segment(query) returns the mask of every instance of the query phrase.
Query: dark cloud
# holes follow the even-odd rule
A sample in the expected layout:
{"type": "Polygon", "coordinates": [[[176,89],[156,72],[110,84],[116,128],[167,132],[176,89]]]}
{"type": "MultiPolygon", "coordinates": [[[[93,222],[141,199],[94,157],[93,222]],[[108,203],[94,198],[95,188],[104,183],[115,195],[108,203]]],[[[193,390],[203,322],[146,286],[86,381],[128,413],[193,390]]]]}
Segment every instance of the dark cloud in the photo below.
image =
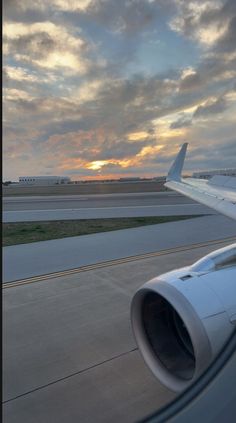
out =
{"type": "MultiPolygon", "coordinates": [[[[75,37],[64,28],[51,23],[43,22],[41,30],[39,24],[35,24],[31,27],[29,26],[25,26],[25,34],[17,34],[17,26],[14,37],[4,34],[4,46],[8,53],[6,56],[11,56],[18,64],[18,66],[22,66],[23,63],[31,69],[38,71],[42,68],[45,68],[55,72],[57,67],[70,68],[75,74],[81,74],[80,67],[86,69],[90,63],[87,58],[88,48],[88,42],[80,37],[75,37]],[[63,54],[67,54],[68,52],[70,60],[72,57],[72,62],[63,61],[63,54]],[[61,55],[62,61],[59,61],[61,55]],[[55,57],[51,54],[54,53],[55,57]]],[[[4,62],[7,66],[7,61],[4,62]]]]}
{"type": "Polygon", "coordinates": [[[166,107],[176,85],[176,81],[164,80],[159,80],[157,76],[152,78],[140,76],[129,80],[124,80],[112,81],[108,83],[101,89],[93,103],[93,109],[96,109],[96,121],[114,128],[117,134],[121,134],[131,129],[136,130],[140,128],[147,130],[152,130],[152,126],[149,121],[161,115],[162,108],[166,107]]]}
{"type": "Polygon", "coordinates": [[[77,9],[74,5],[70,9],[70,2],[63,4],[53,0],[49,2],[45,0],[23,0],[19,1],[15,0],[5,0],[3,7],[3,11],[4,19],[11,21],[29,23],[41,22],[47,20],[53,20],[59,22],[65,21],[75,24],[85,24],[93,23],[114,32],[133,34],[149,26],[157,19],[162,19],[175,10],[175,5],[173,0],[155,0],[151,2],[147,0],[132,0],[128,1],[124,0],[92,0],[87,7],[80,7],[79,1],[77,9]]]}
{"type": "MultiPolygon", "coordinates": [[[[45,142],[52,134],[65,134],[74,131],[89,131],[103,128],[108,134],[112,131],[115,135],[109,141],[109,135],[106,147],[104,144],[104,158],[112,158],[112,145],[117,158],[125,157],[125,154],[137,154],[141,145],[152,145],[153,141],[152,135],[154,131],[151,121],[171,113],[175,113],[200,101],[206,101],[209,95],[208,90],[194,90],[190,96],[190,89],[186,95],[186,90],[175,92],[178,82],[174,80],[159,80],[158,75],[151,78],[142,76],[127,80],[117,80],[104,84],[93,100],[89,100],[81,103],[75,99],[52,97],[44,97],[31,99],[15,98],[8,101],[9,106],[8,117],[14,120],[14,116],[18,115],[19,126],[38,127],[42,135],[37,143],[45,142]],[[136,132],[140,130],[149,132],[150,137],[140,142],[123,144],[120,140],[125,139],[129,132],[136,132]]],[[[205,112],[209,114],[223,111],[224,105],[224,100],[220,100],[214,104],[209,104],[197,112],[195,117],[199,116],[205,112]]],[[[191,122],[188,118],[182,117],[171,125],[171,129],[190,126],[191,122]]],[[[96,143],[96,138],[91,142],[96,143]]]]}
{"type": "Polygon", "coordinates": [[[207,55],[200,61],[198,65],[194,71],[194,73],[188,74],[180,79],[179,84],[179,96],[187,95],[189,101],[191,101],[191,97],[194,92],[196,96],[200,96],[200,94],[219,95],[223,91],[232,89],[233,85],[235,81],[236,73],[236,59],[233,55],[232,57],[223,55],[215,54],[211,53],[209,56],[207,55]]]}
{"type": "Polygon", "coordinates": [[[150,159],[150,164],[156,168],[156,172],[158,172],[158,166],[165,165],[164,167],[166,171],[166,174],[169,169],[171,164],[175,158],[176,156],[176,154],[175,154],[171,156],[165,151],[164,153],[160,153],[155,155],[155,156],[150,159]]]}
{"type": "Polygon", "coordinates": [[[198,89],[202,84],[203,83],[202,78],[199,74],[199,73],[196,72],[196,73],[189,74],[184,77],[180,82],[179,88],[184,91],[185,90],[189,90],[198,89]]]}
{"type": "MultiPolygon", "coordinates": [[[[228,53],[235,52],[236,48],[236,13],[235,15],[230,21],[228,27],[226,31],[219,39],[217,44],[215,48],[215,51],[226,53],[228,53]]],[[[235,4],[236,6],[236,1],[235,4]]]]}
{"type": "Polygon", "coordinates": [[[205,85],[213,80],[213,81],[217,78],[221,79],[221,83],[224,84],[224,80],[234,80],[236,71],[236,59],[233,57],[227,56],[229,57],[223,57],[216,55],[211,54],[211,55],[203,59],[200,63],[198,67],[198,71],[202,77],[205,85]],[[232,76],[225,78],[225,74],[228,72],[232,72],[232,76]]]}
{"type": "Polygon", "coordinates": [[[224,98],[220,97],[222,98],[219,98],[213,102],[209,102],[204,105],[200,105],[196,110],[194,113],[193,117],[195,118],[204,117],[221,113],[225,111],[227,107],[227,104],[224,98]]]}
{"type": "Polygon", "coordinates": [[[113,0],[109,1],[100,0],[98,1],[92,1],[85,13],[93,17],[94,19],[104,25],[104,24],[112,29],[119,31],[135,32],[144,26],[148,25],[153,18],[154,20],[154,12],[155,10],[149,2],[149,4],[145,1],[136,1],[130,2],[120,1],[118,2],[113,0]]]}
{"type": "Polygon", "coordinates": [[[132,34],[139,32],[146,27],[150,26],[155,20],[168,14],[173,8],[173,1],[167,0],[161,0],[150,2],[146,0],[133,0],[129,1],[123,0],[115,1],[117,0],[93,0],[84,12],[87,18],[92,19],[96,22],[112,31],[116,31],[121,33],[132,34]]]}
{"type": "Polygon", "coordinates": [[[206,143],[202,146],[198,145],[198,146],[194,148],[189,150],[187,154],[186,164],[188,167],[188,169],[195,170],[219,169],[226,168],[235,168],[236,144],[236,138],[232,139],[225,138],[221,142],[217,141],[216,143],[206,143]]]}
{"type": "Polygon", "coordinates": [[[61,157],[65,156],[68,158],[90,161],[104,160],[108,161],[109,160],[117,161],[130,158],[135,156],[142,151],[143,148],[147,146],[153,146],[157,141],[153,138],[149,138],[145,140],[136,142],[132,142],[126,139],[122,140],[114,140],[114,135],[109,138],[107,135],[99,134],[95,132],[77,131],[79,132],[69,133],[62,135],[54,135],[45,140],[44,144],[44,148],[47,154],[52,154],[53,150],[56,155],[61,157]]]}
{"type": "Polygon", "coordinates": [[[33,2],[30,0],[20,0],[22,1],[14,0],[5,0],[3,3],[3,16],[4,20],[12,21],[17,22],[26,22],[24,23],[40,22],[46,19],[49,19],[50,11],[50,3],[48,3],[49,8],[45,9],[43,6],[43,2],[39,0],[34,0],[33,2]]]}
{"type": "Polygon", "coordinates": [[[102,149],[99,155],[98,154],[98,159],[102,160],[117,159],[121,159],[128,158],[134,156],[139,153],[145,146],[149,146],[153,145],[156,141],[157,140],[153,139],[150,138],[143,141],[135,142],[126,141],[112,142],[106,142],[106,140],[102,146],[102,149]]]}
{"type": "Polygon", "coordinates": [[[208,4],[208,8],[207,6],[202,12],[199,19],[200,24],[207,26],[213,23],[217,23],[219,26],[226,22],[230,19],[232,18],[232,16],[236,14],[236,5],[235,0],[227,0],[223,2],[221,7],[218,7],[217,3],[212,2],[212,4],[208,4]]]}
{"type": "Polygon", "coordinates": [[[190,118],[185,116],[181,116],[181,117],[170,125],[170,129],[176,129],[181,128],[188,127],[192,125],[192,119],[190,118]]]}
{"type": "MultiPolygon", "coordinates": [[[[201,39],[200,35],[202,30],[209,30],[210,33],[212,28],[220,33],[225,26],[225,32],[215,40],[212,46],[206,38],[204,42],[209,45],[212,51],[216,52],[227,53],[235,51],[236,45],[235,41],[236,33],[236,4],[235,0],[225,0],[220,7],[218,2],[212,1],[210,2],[203,0],[203,6],[199,15],[196,15],[195,10],[189,2],[180,2],[178,5],[180,24],[177,19],[177,29],[181,31],[186,37],[201,39]]],[[[198,2],[196,2],[196,6],[198,6],[198,2]]]]}
{"type": "Polygon", "coordinates": [[[51,36],[47,33],[43,31],[44,32],[37,32],[33,34],[26,35],[20,36],[15,39],[10,40],[6,40],[8,43],[10,50],[12,54],[22,54],[30,56],[31,59],[39,59],[44,58],[51,52],[55,49],[56,43],[51,36]]]}
{"type": "MultiPolygon", "coordinates": [[[[136,75],[127,79],[111,79],[103,82],[94,99],[81,102],[75,98],[66,97],[47,96],[30,99],[20,98],[15,98],[8,101],[9,107],[8,116],[10,120],[18,116],[19,126],[38,127],[42,135],[37,143],[45,142],[52,134],[63,134],[81,130],[90,131],[99,128],[104,128],[108,133],[112,131],[116,134],[115,139],[125,139],[127,133],[141,130],[149,131],[151,136],[154,132],[152,120],[173,113],[180,111],[197,103],[205,101],[212,95],[217,93],[217,89],[221,91],[228,82],[227,78],[221,81],[220,88],[213,84],[213,75],[217,75],[218,66],[218,76],[228,68],[222,61],[214,59],[203,62],[197,71],[198,78],[189,79],[186,75],[185,79],[166,79],[163,74],[161,79],[158,74],[151,77],[142,75],[136,75]],[[203,85],[204,89],[200,89],[198,83],[203,85]],[[205,80],[203,76],[205,72],[205,80]]],[[[223,111],[224,106],[222,100],[214,105],[207,105],[206,113],[223,111]]],[[[190,126],[191,122],[187,119],[182,118],[172,124],[171,129],[190,126]]],[[[122,154],[120,146],[113,140],[117,156],[122,154]]],[[[77,81],[74,77],[66,82],[70,85],[72,80],[75,88],[77,81]]],[[[128,144],[135,156],[137,146],[128,144]]],[[[199,116],[204,111],[200,109],[195,116],[199,116]]],[[[229,81],[232,86],[232,80],[230,76],[229,81]]],[[[123,152],[126,146],[122,146],[123,152]]],[[[107,157],[111,154],[107,151],[107,157]]],[[[150,137],[149,143],[153,142],[150,137]]]]}

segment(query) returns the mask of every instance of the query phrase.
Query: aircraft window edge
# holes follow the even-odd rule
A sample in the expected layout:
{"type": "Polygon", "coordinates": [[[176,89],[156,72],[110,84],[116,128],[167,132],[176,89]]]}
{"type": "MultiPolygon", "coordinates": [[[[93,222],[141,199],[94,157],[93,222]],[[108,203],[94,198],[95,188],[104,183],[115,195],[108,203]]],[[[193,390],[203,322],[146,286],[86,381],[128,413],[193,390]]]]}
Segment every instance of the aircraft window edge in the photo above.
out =
{"type": "Polygon", "coordinates": [[[160,409],[150,415],[139,421],[139,423],[162,423],[166,422],[175,417],[191,403],[195,399],[196,399],[209,384],[214,381],[214,380],[236,351],[236,328],[232,333],[230,337],[224,345],[219,353],[213,361],[200,377],[191,385],[183,392],[170,402],[165,405],[160,409]]]}

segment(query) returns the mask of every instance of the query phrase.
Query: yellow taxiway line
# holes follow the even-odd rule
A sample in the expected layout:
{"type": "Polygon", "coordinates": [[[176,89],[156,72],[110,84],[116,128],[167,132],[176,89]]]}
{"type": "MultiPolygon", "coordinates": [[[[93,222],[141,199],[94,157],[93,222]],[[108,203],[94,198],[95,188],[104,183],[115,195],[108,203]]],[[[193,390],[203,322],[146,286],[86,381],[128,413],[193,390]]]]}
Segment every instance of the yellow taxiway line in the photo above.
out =
{"type": "Polygon", "coordinates": [[[133,261],[142,260],[149,258],[181,252],[187,251],[211,245],[216,245],[221,244],[227,242],[232,243],[236,241],[236,237],[229,237],[227,238],[199,243],[167,249],[156,252],[147,253],[128,257],[124,258],[111,260],[89,265],[87,265],[76,268],[71,269],[38,276],[31,277],[26,279],[16,280],[11,282],[7,282],[2,284],[2,289],[10,288],[47,280],[79,273],[98,269],[131,262],[133,261]]]}

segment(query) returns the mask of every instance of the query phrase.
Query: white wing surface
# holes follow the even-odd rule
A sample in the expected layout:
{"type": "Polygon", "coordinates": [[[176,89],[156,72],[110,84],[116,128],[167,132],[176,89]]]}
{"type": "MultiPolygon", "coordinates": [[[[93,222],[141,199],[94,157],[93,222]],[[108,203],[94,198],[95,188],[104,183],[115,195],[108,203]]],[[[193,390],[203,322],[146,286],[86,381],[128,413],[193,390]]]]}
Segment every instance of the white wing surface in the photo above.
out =
{"type": "Polygon", "coordinates": [[[223,214],[236,220],[236,177],[232,177],[219,175],[214,176],[208,181],[202,179],[192,178],[182,178],[181,175],[188,143],[184,143],[167,175],[165,186],[187,196],[188,197],[214,209],[223,214]]]}

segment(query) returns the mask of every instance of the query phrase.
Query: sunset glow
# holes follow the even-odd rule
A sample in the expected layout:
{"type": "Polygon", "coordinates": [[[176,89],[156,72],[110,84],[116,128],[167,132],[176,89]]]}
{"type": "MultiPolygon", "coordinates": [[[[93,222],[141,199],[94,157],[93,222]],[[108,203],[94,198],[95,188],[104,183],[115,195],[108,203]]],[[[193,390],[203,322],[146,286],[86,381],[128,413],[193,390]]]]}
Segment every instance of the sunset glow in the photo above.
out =
{"type": "Polygon", "coordinates": [[[185,0],[152,1],[148,0],[117,1],[113,0],[57,0],[36,2],[29,0],[4,2],[3,31],[3,150],[4,180],[18,180],[19,175],[64,175],[76,180],[165,175],[180,145],[184,142],[189,142],[187,168],[189,172],[202,169],[235,167],[236,142],[235,135],[236,87],[236,4],[234,0],[185,0]]]}
{"type": "Polygon", "coordinates": [[[87,168],[90,169],[95,170],[99,170],[105,165],[109,162],[105,161],[94,161],[92,162],[87,164],[87,168]]]}

